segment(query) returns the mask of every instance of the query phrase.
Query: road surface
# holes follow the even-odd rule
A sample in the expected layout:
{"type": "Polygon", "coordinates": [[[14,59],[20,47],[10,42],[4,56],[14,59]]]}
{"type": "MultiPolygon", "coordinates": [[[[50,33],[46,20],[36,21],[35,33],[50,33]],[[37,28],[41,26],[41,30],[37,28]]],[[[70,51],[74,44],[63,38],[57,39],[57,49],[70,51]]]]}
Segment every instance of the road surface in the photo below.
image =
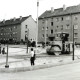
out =
{"type": "Polygon", "coordinates": [[[30,71],[23,72],[9,73],[0,73],[0,80],[80,80],[80,62],[77,63],[69,64],[58,66],[54,66],[56,67],[42,69],[30,71]]]}

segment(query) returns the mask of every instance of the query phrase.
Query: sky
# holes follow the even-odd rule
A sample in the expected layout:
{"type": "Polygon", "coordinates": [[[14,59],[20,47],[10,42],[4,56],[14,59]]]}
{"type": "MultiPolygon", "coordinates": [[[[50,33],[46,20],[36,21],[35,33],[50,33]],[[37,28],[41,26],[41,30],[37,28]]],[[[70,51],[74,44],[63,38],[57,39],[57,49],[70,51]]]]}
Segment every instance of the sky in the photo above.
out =
{"type": "MultiPolygon", "coordinates": [[[[23,16],[23,17],[27,16],[32,15],[32,17],[35,21],[37,17],[37,0],[0,0],[0,20],[1,22],[4,18],[5,20],[10,19],[15,17],[18,18],[19,16],[23,16]]],[[[47,10],[50,10],[52,6],[53,8],[54,6],[54,10],[55,9],[63,7],[64,3],[66,6],[66,7],[70,6],[79,5],[80,4],[80,0],[39,0],[38,17],[39,16],[44,12],[47,10]]]]}

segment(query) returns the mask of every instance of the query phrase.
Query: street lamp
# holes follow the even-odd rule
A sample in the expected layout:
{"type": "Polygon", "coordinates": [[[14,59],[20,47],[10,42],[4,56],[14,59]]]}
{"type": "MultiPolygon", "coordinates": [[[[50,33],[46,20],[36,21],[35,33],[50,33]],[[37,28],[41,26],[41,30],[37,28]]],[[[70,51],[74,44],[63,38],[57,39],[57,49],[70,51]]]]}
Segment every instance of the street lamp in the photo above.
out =
{"type": "Polygon", "coordinates": [[[29,33],[29,29],[27,29],[26,39],[27,47],[27,51],[26,51],[28,54],[28,41],[29,33]]]}
{"type": "Polygon", "coordinates": [[[46,34],[47,22],[47,18],[45,21],[45,48],[46,46],[46,34]]]}
{"type": "Polygon", "coordinates": [[[73,58],[72,58],[74,61],[74,25],[73,28],[73,58]]]}
{"type": "Polygon", "coordinates": [[[71,19],[71,25],[72,29],[73,33],[72,31],[73,37],[73,44],[72,45],[73,49],[72,60],[74,60],[74,26],[72,24],[72,15],[70,13],[71,19]],[[72,26],[73,26],[73,27],[72,28],[72,26]]]}
{"type": "Polygon", "coordinates": [[[8,43],[7,45],[7,50],[6,59],[6,63],[5,68],[9,68],[8,61],[8,43]]]}
{"type": "Polygon", "coordinates": [[[37,28],[36,40],[36,48],[37,48],[38,36],[38,10],[39,4],[39,0],[37,0],[37,23],[36,30],[37,28]]]}

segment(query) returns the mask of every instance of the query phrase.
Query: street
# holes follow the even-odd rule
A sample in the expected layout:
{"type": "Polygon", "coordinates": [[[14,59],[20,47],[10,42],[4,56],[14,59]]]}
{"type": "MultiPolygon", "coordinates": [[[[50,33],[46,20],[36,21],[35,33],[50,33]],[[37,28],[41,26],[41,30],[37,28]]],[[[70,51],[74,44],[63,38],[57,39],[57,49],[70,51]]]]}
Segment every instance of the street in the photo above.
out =
{"type": "Polygon", "coordinates": [[[69,64],[58,66],[54,66],[56,67],[42,69],[30,71],[23,72],[9,73],[0,73],[0,79],[3,80],[80,80],[80,62],[77,63],[69,64]]]}

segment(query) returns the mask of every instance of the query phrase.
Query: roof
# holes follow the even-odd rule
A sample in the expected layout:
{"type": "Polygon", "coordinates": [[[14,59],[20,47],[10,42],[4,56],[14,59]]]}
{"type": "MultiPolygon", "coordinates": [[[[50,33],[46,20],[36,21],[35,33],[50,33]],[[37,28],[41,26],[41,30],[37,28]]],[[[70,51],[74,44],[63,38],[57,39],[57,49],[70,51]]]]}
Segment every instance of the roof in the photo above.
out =
{"type": "Polygon", "coordinates": [[[68,15],[73,14],[80,13],[80,5],[76,5],[78,6],[74,6],[66,7],[65,11],[63,8],[54,9],[54,11],[52,13],[51,10],[45,11],[40,17],[39,15],[39,19],[47,17],[45,18],[49,17],[53,17],[51,16],[55,17],[64,15],[68,15]]]}
{"type": "Polygon", "coordinates": [[[26,17],[22,17],[21,19],[19,18],[15,18],[15,17],[12,19],[8,20],[4,20],[0,22],[0,28],[2,26],[6,26],[19,24],[23,22],[23,21],[27,19],[32,15],[30,15],[26,17]],[[14,19],[15,19],[15,20],[14,21],[14,19]]]}

